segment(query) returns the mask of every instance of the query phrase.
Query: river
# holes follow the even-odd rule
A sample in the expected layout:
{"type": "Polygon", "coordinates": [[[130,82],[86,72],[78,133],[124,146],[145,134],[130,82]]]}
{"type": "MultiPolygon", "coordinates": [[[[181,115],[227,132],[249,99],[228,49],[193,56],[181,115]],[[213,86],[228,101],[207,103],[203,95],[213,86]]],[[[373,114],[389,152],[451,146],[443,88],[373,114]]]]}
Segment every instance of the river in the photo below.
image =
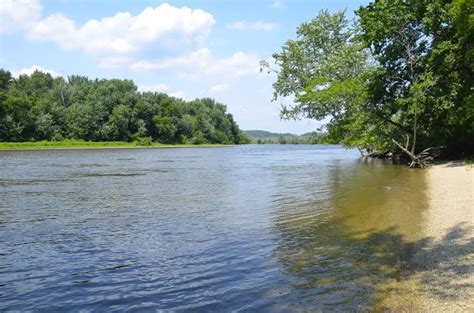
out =
{"type": "Polygon", "coordinates": [[[0,310],[34,310],[57,311],[73,310],[120,311],[126,310],[253,311],[366,310],[384,308],[394,283],[411,274],[411,259],[424,239],[424,213],[428,205],[423,192],[425,182],[420,172],[370,159],[360,159],[357,151],[335,146],[311,145],[247,145],[243,146],[206,148],[27,151],[0,151],[0,310]]]}

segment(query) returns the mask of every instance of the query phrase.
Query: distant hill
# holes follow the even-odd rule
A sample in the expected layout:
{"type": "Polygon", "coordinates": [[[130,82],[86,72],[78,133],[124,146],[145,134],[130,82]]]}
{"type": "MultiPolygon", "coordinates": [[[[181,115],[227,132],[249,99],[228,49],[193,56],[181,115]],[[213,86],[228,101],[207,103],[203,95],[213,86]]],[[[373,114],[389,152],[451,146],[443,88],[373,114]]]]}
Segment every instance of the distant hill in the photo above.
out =
{"type": "Polygon", "coordinates": [[[253,143],[266,144],[278,143],[283,144],[287,143],[296,144],[307,144],[326,143],[326,134],[322,133],[315,132],[311,132],[300,135],[293,134],[289,133],[275,133],[267,131],[261,130],[244,130],[243,132],[248,136],[253,143]]]}
{"type": "Polygon", "coordinates": [[[281,137],[279,136],[288,137],[298,137],[298,135],[296,135],[288,133],[275,133],[267,131],[261,130],[244,130],[244,134],[245,133],[250,137],[254,139],[273,139],[277,140],[281,137]]]}

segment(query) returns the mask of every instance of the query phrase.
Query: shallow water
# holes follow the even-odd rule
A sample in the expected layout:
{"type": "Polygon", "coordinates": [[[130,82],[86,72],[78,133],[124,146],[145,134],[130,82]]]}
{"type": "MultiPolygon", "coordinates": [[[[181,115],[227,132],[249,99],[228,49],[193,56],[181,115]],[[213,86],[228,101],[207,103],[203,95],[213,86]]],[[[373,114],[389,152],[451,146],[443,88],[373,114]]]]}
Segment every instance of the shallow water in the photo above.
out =
{"type": "Polygon", "coordinates": [[[237,147],[124,150],[33,151],[0,152],[0,310],[67,310],[74,309],[97,310],[251,310],[294,311],[303,310],[363,310],[377,308],[391,293],[386,284],[407,275],[412,257],[423,237],[425,204],[423,173],[374,160],[360,160],[357,152],[336,146],[282,145],[250,145],[237,147]]]}

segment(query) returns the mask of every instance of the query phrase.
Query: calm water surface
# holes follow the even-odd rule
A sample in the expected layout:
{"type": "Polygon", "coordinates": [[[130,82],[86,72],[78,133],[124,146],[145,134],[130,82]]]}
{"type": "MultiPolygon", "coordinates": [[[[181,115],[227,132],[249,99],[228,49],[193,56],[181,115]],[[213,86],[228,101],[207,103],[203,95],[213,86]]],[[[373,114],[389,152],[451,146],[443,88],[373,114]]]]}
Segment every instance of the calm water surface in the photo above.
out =
{"type": "Polygon", "coordinates": [[[407,168],[359,159],[358,152],[335,146],[251,145],[219,148],[118,150],[36,151],[0,152],[0,310],[155,310],[226,311],[230,310],[255,311],[356,310],[373,309],[389,292],[382,287],[390,280],[399,279],[405,265],[409,264],[413,248],[410,243],[422,237],[423,215],[426,201],[421,193],[410,192],[423,187],[423,175],[407,168]]]}

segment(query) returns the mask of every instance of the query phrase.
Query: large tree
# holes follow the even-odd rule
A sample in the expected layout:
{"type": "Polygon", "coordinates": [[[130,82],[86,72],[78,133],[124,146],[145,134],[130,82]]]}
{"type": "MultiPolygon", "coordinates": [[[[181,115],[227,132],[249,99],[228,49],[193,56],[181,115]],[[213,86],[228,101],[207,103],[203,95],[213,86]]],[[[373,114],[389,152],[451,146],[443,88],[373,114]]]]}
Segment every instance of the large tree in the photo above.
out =
{"type": "Polygon", "coordinates": [[[379,65],[377,74],[372,77],[369,89],[369,110],[380,110],[383,115],[398,125],[391,133],[392,141],[412,159],[412,166],[422,165],[422,158],[426,156],[426,150],[433,146],[445,146],[448,154],[455,155],[472,153],[474,145],[474,122],[472,88],[473,50],[472,45],[474,24],[473,1],[465,0],[446,1],[436,0],[378,0],[356,11],[360,18],[361,38],[379,65]],[[404,134],[407,139],[404,146],[398,141],[404,134]]]}
{"type": "Polygon", "coordinates": [[[368,73],[373,69],[367,51],[358,39],[357,34],[358,30],[356,25],[351,25],[344,12],[331,13],[322,10],[314,19],[298,27],[296,40],[288,40],[283,46],[281,51],[273,54],[274,65],[262,60],[262,70],[266,70],[270,73],[276,73],[277,79],[273,85],[274,89],[274,100],[289,98],[293,100],[291,104],[282,104],[281,116],[286,119],[303,117],[313,119],[327,121],[326,127],[331,140],[368,149],[373,148],[374,144],[367,131],[368,122],[365,112],[361,109],[366,97],[366,91],[365,87],[368,73]]]}
{"type": "Polygon", "coordinates": [[[473,1],[463,0],[446,1],[438,0],[379,0],[357,10],[358,22],[351,26],[343,12],[331,13],[322,10],[312,21],[302,24],[297,30],[297,39],[287,41],[280,52],[273,54],[275,66],[262,61],[262,68],[277,74],[277,79],[274,85],[274,99],[292,96],[294,105],[282,105],[282,118],[295,118],[304,117],[328,121],[326,125],[330,138],[348,145],[355,146],[369,150],[391,152],[402,151],[411,158],[411,166],[422,166],[430,157],[428,150],[434,146],[445,146],[447,154],[456,155],[474,153],[474,120],[472,72],[473,66],[473,1]]]}

